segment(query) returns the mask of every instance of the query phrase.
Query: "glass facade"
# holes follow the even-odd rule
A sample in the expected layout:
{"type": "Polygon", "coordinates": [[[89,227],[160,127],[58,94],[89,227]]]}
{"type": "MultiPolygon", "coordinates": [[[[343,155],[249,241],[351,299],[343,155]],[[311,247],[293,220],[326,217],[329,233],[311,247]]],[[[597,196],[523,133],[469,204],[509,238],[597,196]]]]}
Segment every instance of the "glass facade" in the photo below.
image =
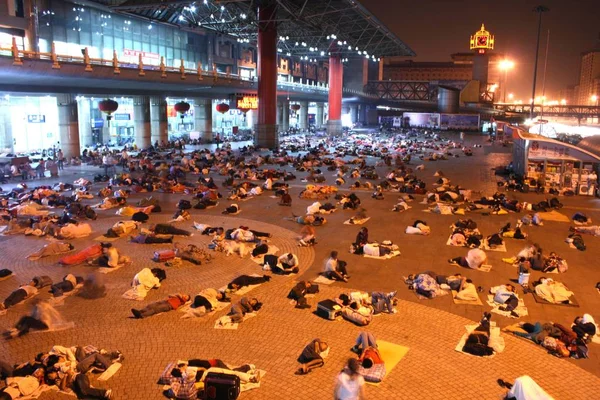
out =
{"type": "Polygon", "coordinates": [[[199,61],[206,68],[208,61],[208,35],[201,35],[183,31],[175,27],[162,24],[155,24],[145,21],[103,11],[63,1],[49,0],[47,4],[48,10],[39,12],[39,43],[41,52],[49,52],[53,40],[58,54],[81,56],[83,48],[87,47],[91,58],[112,59],[114,50],[120,62],[137,64],[141,53],[144,64],[159,66],[161,57],[165,56],[165,65],[179,67],[181,58],[187,68],[196,68],[199,61]]]}
{"type": "Polygon", "coordinates": [[[58,113],[57,101],[56,97],[47,96],[41,97],[19,96],[6,96],[2,102],[1,107],[7,107],[7,109],[3,110],[3,114],[10,116],[10,125],[12,128],[13,151],[18,153],[22,152],[41,151],[45,149],[50,149],[60,141],[58,113]]]}

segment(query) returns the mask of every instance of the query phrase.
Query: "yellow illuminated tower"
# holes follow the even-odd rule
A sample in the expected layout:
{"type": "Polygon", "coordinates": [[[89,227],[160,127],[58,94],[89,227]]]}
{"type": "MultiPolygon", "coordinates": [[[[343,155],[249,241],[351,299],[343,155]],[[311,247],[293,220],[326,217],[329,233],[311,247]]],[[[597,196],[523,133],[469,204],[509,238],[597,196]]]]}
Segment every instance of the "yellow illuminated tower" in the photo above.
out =
{"type": "Polygon", "coordinates": [[[494,35],[490,34],[490,32],[486,30],[484,25],[482,22],[481,29],[470,37],[470,49],[474,51],[472,79],[480,82],[480,101],[485,102],[489,102],[493,101],[493,94],[488,93],[488,87],[487,89],[489,62],[488,51],[493,50],[494,48],[495,40],[494,35]]]}

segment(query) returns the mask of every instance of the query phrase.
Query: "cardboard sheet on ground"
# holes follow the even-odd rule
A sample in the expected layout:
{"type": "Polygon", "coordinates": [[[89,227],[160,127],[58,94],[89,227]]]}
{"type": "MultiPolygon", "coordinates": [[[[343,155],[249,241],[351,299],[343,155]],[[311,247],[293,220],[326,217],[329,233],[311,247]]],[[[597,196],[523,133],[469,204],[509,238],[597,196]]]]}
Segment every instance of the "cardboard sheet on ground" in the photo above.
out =
{"type": "Polygon", "coordinates": [[[116,271],[124,267],[126,265],[124,264],[120,264],[116,267],[99,267],[97,270],[97,272],[104,274],[108,274],[116,271]]]}
{"type": "MultiPolygon", "coordinates": [[[[232,293],[237,295],[242,296],[246,294],[255,288],[261,285],[262,284],[259,284],[255,285],[245,286],[238,290],[232,293]]],[[[221,291],[225,292],[227,289],[227,285],[223,286],[217,290],[221,291]]],[[[256,277],[260,277],[264,275],[252,274],[248,276],[256,277]]]]}
{"type": "Polygon", "coordinates": [[[571,221],[568,217],[555,210],[553,210],[549,212],[541,212],[537,213],[541,216],[542,220],[542,221],[546,221],[563,222],[570,223],[571,221]]]}
{"type": "Polygon", "coordinates": [[[351,220],[353,219],[349,219],[345,221],[344,220],[344,224],[349,225],[362,225],[368,221],[369,219],[370,221],[370,217],[367,217],[367,218],[360,220],[355,219],[353,220],[354,222],[352,224],[351,220]]]}
{"type": "Polygon", "coordinates": [[[458,292],[454,290],[452,290],[452,297],[455,304],[466,305],[476,305],[483,306],[483,304],[479,296],[477,296],[477,300],[465,300],[457,299],[456,296],[458,292]]]}
{"type": "Polygon", "coordinates": [[[103,242],[113,242],[121,238],[119,237],[107,237],[103,235],[101,235],[93,239],[94,241],[103,242]]]}
{"type": "Polygon", "coordinates": [[[336,281],[334,280],[328,279],[328,278],[322,275],[319,275],[317,278],[313,279],[313,281],[312,282],[320,284],[329,285],[330,285],[336,281]]]}
{"type": "MultiPolygon", "coordinates": [[[[382,340],[377,340],[378,349],[382,359],[384,360],[386,371],[386,376],[390,374],[393,369],[408,352],[410,348],[396,344],[382,340]]],[[[366,382],[366,383],[377,386],[379,383],[366,382]]]]}
{"type": "MultiPolygon", "coordinates": [[[[461,338],[454,351],[456,351],[469,356],[481,358],[491,358],[495,356],[496,352],[489,356],[477,356],[464,352],[463,348],[469,335],[478,325],[474,324],[475,325],[466,325],[465,328],[467,332],[461,338]]],[[[500,328],[495,326],[491,326],[490,331],[490,343],[494,340],[499,340],[500,336],[500,328]]]]}
{"type": "Polygon", "coordinates": [[[363,254],[363,257],[368,258],[381,260],[385,260],[393,258],[398,256],[402,253],[398,250],[396,250],[384,256],[374,256],[363,254]]]}
{"type": "Polygon", "coordinates": [[[115,362],[101,374],[98,378],[99,381],[106,381],[108,380],[121,368],[122,364],[118,362],[115,362]]]}
{"type": "Polygon", "coordinates": [[[182,306],[178,310],[184,314],[180,318],[182,319],[194,318],[214,315],[216,312],[224,309],[228,306],[231,306],[231,303],[227,302],[218,302],[216,307],[212,311],[207,313],[204,306],[196,308],[191,307],[192,303],[191,301],[182,306]]]}
{"type": "Polygon", "coordinates": [[[416,292],[416,290],[412,290],[412,291],[419,300],[432,300],[436,298],[444,296],[450,294],[450,292],[446,290],[440,289],[439,288],[436,292],[436,296],[432,298],[429,298],[419,294],[419,293],[416,292]]]}
{"type": "Polygon", "coordinates": [[[491,312],[510,318],[519,318],[528,315],[528,310],[524,303],[524,300],[521,298],[519,298],[519,303],[517,307],[513,310],[519,317],[512,316],[510,311],[503,311],[499,309],[505,305],[494,302],[494,295],[488,295],[487,304],[492,307],[491,312]]]}
{"type": "MultiPolygon", "coordinates": [[[[233,330],[237,330],[239,326],[239,323],[235,323],[231,322],[231,320],[230,316],[225,315],[217,320],[215,323],[214,328],[217,329],[233,330]]],[[[256,316],[258,314],[255,312],[251,313],[248,313],[244,315],[242,323],[249,319],[256,316]]]]}
{"type": "Polygon", "coordinates": [[[571,295],[569,299],[569,303],[568,304],[564,303],[552,303],[546,300],[539,296],[534,292],[532,294],[536,302],[542,304],[554,305],[558,306],[573,307],[579,307],[579,304],[577,300],[574,295],[571,295]]]}

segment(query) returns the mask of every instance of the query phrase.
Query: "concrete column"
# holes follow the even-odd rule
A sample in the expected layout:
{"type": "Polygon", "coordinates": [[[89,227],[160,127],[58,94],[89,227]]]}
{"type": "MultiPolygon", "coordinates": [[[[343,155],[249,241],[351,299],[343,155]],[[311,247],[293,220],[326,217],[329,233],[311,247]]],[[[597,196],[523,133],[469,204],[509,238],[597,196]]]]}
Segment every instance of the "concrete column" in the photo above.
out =
{"type": "Polygon", "coordinates": [[[134,101],[133,115],[134,121],[135,143],[139,149],[147,149],[151,144],[151,128],[150,105],[150,100],[148,96],[135,96],[133,101],[134,101]]]}
{"type": "Polygon", "coordinates": [[[212,100],[208,99],[197,99],[199,100],[194,100],[195,104],[195,115],[194,113],[195,130],[200,132],[202,141],[205,142],[212,141],[213,137],[212,104],[212,100]]]}
{"type": "Polygon", "coordinates": [[[280,126],[283,131],[287,131],[289,129],[290,111],[290,103],[287,99],[283,101],[283,105],[282,112],[283,110],[282,117],[282,123],[280,126]]]}
{"type": "Polygon", "coordinates": [[[339,54],[330,56],[329,67],[329,95],[328,99],[329,107],[329,118],[327,124],[327,134],[333,136],[338,136],[342,134],[341,110],[342,104],[343,67],[340,56],[339,54]]]}
{"type": "Polygon", "coordinates": [[[69,94],[62,94],[57,96],[58,110],[58,115],[60,142],[59,146],[63,151],[65,158],[78,157],[80,156],[79,124],[78,121],[78,106],[74,97],[69,94]]]}
{"type": "Polygon", "coordinates": [[[35,52],[39,52],[39,48],[38,41],[39,41],[38,28],[39,23],[38,20],[38,14],[37,3],[32,0],[25,0],[23,4],[24,8],[24,16],[27,23],[27,28],[25,32],[26,39],[25,44],[25,50],[35,52]]]}
{"type": "Polygon", "coordinates": [[[350,107],[350,112],[352,124],[358,122],[358,105],[356,104],[351,104],[350,107]]]}
{"type": "Polygon", "coordinates": [[[276,15],[277,7],[275,3],[261,2],[258,11],[258,94],[259,102],[257,124],[255,128],[255,145],[260,148],[276,149],[279,145],[277,121],[277,28],[276,15]]]}
{"type": "Polygon", "coordinates": [[[168,131],[167,108],[167,103],[165,99],[159,96],[154,96],[150,98],[150,121],[151,139],[151,143],[154,144],[157,142],[160,144],[168,142],[168,131]]]}
{"type": "Polygon", "coordinates": [[[79,131],[80,149],[84,149],[93,145],[92,129],[91,116],[91,100],[87,98],[84,98],[79,100],[77,104],[78,116],[79,131]]]}
{"type": "Polygon", "coordinates": [[[323,125],[324,109],[324,104],[320,102],[317,102],[317,109],[315,117],[315,124],[317,129],[318,129],[323,125]]]}
{"type": "Polygon", "coordinates": [[[299,111],[299,128],[302,130],[307,130],[308,128],[308,107],[309,103],[305,101],[301,102],[299,102],[299,103],[301,107],[299,111]]]}
{"type": "Polygon", "coordinates": [[[12,153],[14,150],[14,144],[12,128],[11,113],[10,105],[9,100],[0,100],[0,152],[5,153],[3,152],[12,153]]]}

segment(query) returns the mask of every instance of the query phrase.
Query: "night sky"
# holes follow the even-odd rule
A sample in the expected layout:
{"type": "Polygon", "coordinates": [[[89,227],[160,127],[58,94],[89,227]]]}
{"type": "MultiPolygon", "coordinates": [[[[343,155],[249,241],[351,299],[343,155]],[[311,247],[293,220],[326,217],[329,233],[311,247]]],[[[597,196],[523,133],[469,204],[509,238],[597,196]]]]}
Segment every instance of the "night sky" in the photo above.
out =
{"type": "Polygon", "coordinates": [[[542,4],[550,8],[543,16],[538,73],[537,95],[541,96],[547,30],[551,30],[546,83],[546,97],[558,100],[558,90],[578,82],[580,54],[592,48],[599,42],[600,26],[600,0],[498,0],[494,1],[476,0],[364,0],[360,2],[418,54],[414,61],[450,61],[450,53],[469,51],[469,37],[480,28],[482,21],[495,38],[495,51],[506,53],[508,58],[515,62],[515,68],[508,74],[508,92],[514,93],[515,98],[528,102],[531,96],[537,25],[537,14],[532,11],[535,6],[542,4]]]}

